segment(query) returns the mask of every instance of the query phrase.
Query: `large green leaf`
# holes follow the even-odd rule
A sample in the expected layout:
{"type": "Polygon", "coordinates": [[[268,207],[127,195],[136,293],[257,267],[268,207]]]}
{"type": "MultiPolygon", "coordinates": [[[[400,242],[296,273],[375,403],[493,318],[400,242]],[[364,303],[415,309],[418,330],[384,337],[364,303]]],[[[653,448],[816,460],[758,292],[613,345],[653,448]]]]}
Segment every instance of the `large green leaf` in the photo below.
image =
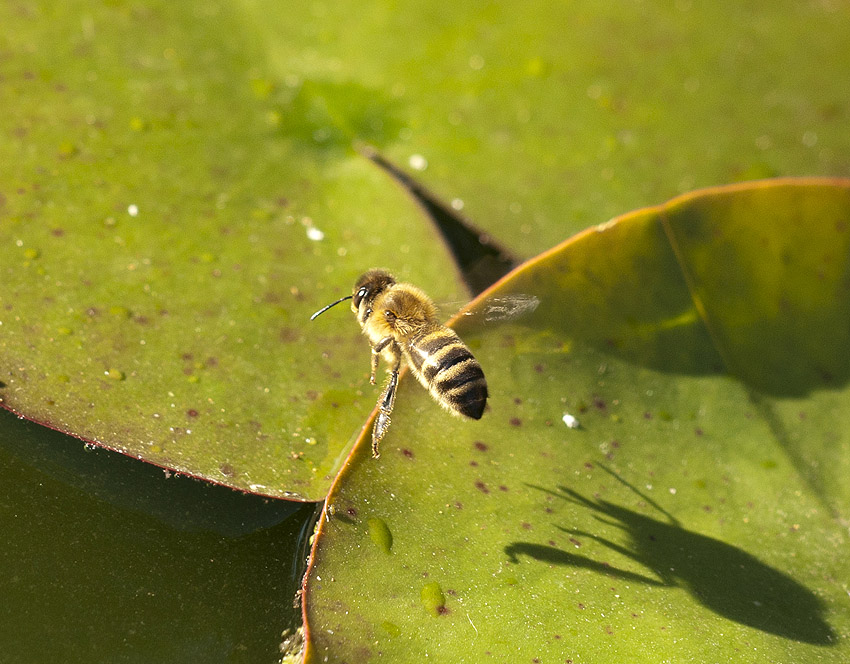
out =
{"type": "Polygon", "coordinates": [[[850,614],[847,605],[850,444],[850,391],[847,384],[850,349],[850,181],[777,181],[709,190],[635,213],[582,234],[523,267],[475,302],[471,314],[486,308],[488,299],[534,295],[541,305],[523,318],[487,324],[470,315],[456,326],[484,366],[491,392],[490,409],[480,422],[460,421],[441,411],[413,380],[404,380],[381,458],[370,459],[368,439],[361,441],[330,494],[304,590],[309,639],[307,661],[480,662],[847,661],[850,614]],[[564,415],[576,417],[579,428],[568,427],[564,415]]]}
{"type": "Polygon", "coordinates": [[[105,3],[43,1],[3,3],[0,63],[0,259],[2,266],[0,358],[5,406],[36,420],[152,462],[246,490],[305,499],[323,498],[371,402],[362,342],[352,321],[305,323],[312,310],[348,290],[358,272],[379,264],[426,285],[437,300],[466,299],[456,270],[425,216],[374,163],[351,151],[352,143],[364,142],[389,157],[519,255],[533,256],[588,224],[695,186],[766,174],[847,173],[848,7],[827,3],[765,3],[758,11],[732,3],[684,4],[515,3],[389,2],[357,6],[260,1],[187,3],[118,0],[105,3]]]}
{"type": "Polygon", "coordinates": [[[476,223],[521,255],[531,257],[587,226],[698,187],[775,175],[848,174],[850,90],[844,81],[850,76],[850,7],[846,3],[778,1],[660,2],[656,0],[603,3],[592,0],[475,1],[459,3],[452,0],[373,2],[353,7],[345,3],[288,3],[284,11],[267,0],[241,0],[252,33],[267,46],[269,79],[290,82],[278,93],[285,109],[290,96],[316,110],[314,130],[337,124],[359,134],[369,115],[347,93],[352,86],[364,86],[373,93],[373,106],[387,101],[404,128],[380,146],[396,163],[428,166],[416,176],[447,200],[455,200],[476,223]]]}
{"type": "Polygon", "coordinates": [[[16,166],[0,175],[0,260],[2,267],[0,358],[3,405],[37,421],[155,463],[253,492],[312,499],[322,499],[371,403],[358,398],[369,363],[352,323],[308,326],[309,314],[347,291],[364,265],[385,264],[412,279],[431,282],[442,300],[462,300],[465,291],[435,231],[388,177],[352,151],[328,163],[315,162],[315,151],[287,138],[265,121],[261,87],[253,86],[249,53],[241,50],[249,40],[227,9],[176,3],[100,6],[83,3],[46,3],[29,16],[13,4],[0,7],[10,57],[2,59],[0,162],[16,166]],[[394,220],[376,233],[375,218],[394,220]]]}

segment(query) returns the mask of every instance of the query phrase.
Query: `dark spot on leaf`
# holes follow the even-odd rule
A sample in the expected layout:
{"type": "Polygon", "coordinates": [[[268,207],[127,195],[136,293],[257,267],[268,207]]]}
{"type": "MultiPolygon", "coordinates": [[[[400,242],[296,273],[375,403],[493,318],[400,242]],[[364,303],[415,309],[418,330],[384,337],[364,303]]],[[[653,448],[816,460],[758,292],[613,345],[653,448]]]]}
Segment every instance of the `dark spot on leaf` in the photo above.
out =
{"type": "Polygon", "coordinates": [[[205,362],[206,365],[211,368],[219,366],[218,365],[218,361],[216,357],[208,357],[205,362]]]}
{"type": "Polygon", "coordinates": [[[698,436],[702,436],[704,432],[703,431],[700,427],[696,427],[694,430],[695,435],[698,436]]]}
{"type": "Polygon", "coordinates": [[[478,465],[478,463],[476,461],[472,460],[469,463],[469,465],[473,467],[477,467],[478,465]]]}
{"type": "Polygon", "coordinates": [[[458,501],[454,503],[455,508],[459,510],[463,509],[463,504],[460,502],[458,501]]]}
{"type": "Polygon", "coordinates": [[[595,398],[593,401],[593,406],[599,410],[604,410],[608,407],[607,406],[606,402],[600,398],[595,398]]]}
{"type": "Polygon", "coordinates": [[[63,237],[65,234],[65,230],[61,228],[56,228],[52,229],[51,234],[55,237],[63,237]]]}
{"type": "Polygon", "coordinates": [[[356,517],[357,513],[357,512],[356,508],[352,507],[350,507],[346,509],[346,511],[347,515],[351,517],[356,517]]]}
{"type": "Polygon", "coordinates": [[[612,448],[617,449],[620,447],[620,442],[617,440],[613,440],[610,445],[611,445],[612,448]]]}
{"type": "Polygon", "coordinates": [[[309,401],[315,401],[318,397],[318,392],[314,390],[309,390],[305,392],[305,395],[309,401]]]}
{"type": "Polygon", "coordinates": [[[445,591],[447,595],[456,596],[457,596],[457,591],[453,589],[448,589],[445,591]]]}
{"type": "Polygon", "coordinates": [[[484,442],[480,441],[475,441],[474,446],[476,449],[483,452],[488,450],[488,447],[484,442]]]}
{"type": "Polygon", "coordinates": [[[181,359],[185,361],[190,361],[193,359],[193,355],[194,354],[186,352],[188,353],[184,353],[181,355],[181,359]]]}
{"type": "Polygon", "coordinates": [[[644,412],[643,416],[645,420],[650,420],[652,419],[652,415],[651,413],[647,411],[648,412],[644,412]]]}
{"type": "Polygon", "coordinates": [[[534,369],[537,373],[541,373],[545,371],[545,366],[541,364],[535,364],[534,369]]]}
{"type": "Polygon", "coordinates": [[[231,478],[236,476],[236,470],[230,464],[224,463],[219,466],[220,472],[227,477],[231,477],[231,478]]]}
{"type": "Polygon", "coordinates": [[[514,398],[514,402],[517,406],[518,405],[522,404],[522,399],[518,397],[516,397],[514,398]]]}
{"type": "Polygon", "coordinates": [[[482,492],[486,494],[489,494],[489,490],[486,486],[484,482],[480,480],[479,480],[475,482],[475,487],[482,492]]]}
{"type": "Polygon", "coordinates": [[[294,328],[282,327],[279,332],[279,338],[281,342],[286,343],[292,343],[300,340],[301,336],[300,332],[294,328]]]}
{"type": "Polygon", "coordinates": [[[86,315],[92,318],[96,317],[100,314],[99,310],[95,307],[90,307],[86,309],[86,315]]]}
{"type": "Polygon", "coordinates": [[[508,487],[504,485],[500,485],[499,488],[500,491],[506,492],[508,491],[508,487]]]}
{"type": "Polygon", "coordinates": [[[412,450],[405,448],[404,447],[401,451],[403,456],[407,458],[414,458],[414,453],[412,450]]]}
{"type": "Polygon", "coordinates": [[[187,416],[191,418],[196,418],[199,414],[199,412],[195,409],[189,409],[187,412],[187,416]]]}
{"type": "Polygon", "coordinates": [[[509,421],[511,425],[515,427],[519,427],[522,425],[522,421],[518,418],[517,417],[513,417],[509,421]]]}
{"type": "Polygon", "coordinates": [[[521,525],[522,529],[527,530],[531,530],[532,528],[531,524],[527,522],[522,522],[521,525]]]}
{"type": "Polygon", "coordinates": [[[446,615],[450,612],[449,608],[444,605],[442,606],[437,607],[437,612],[441,615],[446,615]]]}
{"type": "Polygon", "coordinates": [[[577,548],[581,546],[581,542],[577,539],[573,537],[569,537],[569,541],[577,548]]]}
{"type": "Polygon", "coordinates": [[[133,318],[134,322],[135,322],[140,325],[146,325],[150,322],[148,316],[139,315],[133,318]]]}
{"type": "Polygon", "coordinates": [[[583,610],[585,607],[586,606],[582,603],[579,603],[577,604],[578,608],[583,610]]]}
{"type": "Polygon", "coordinates": [[[594,465],[590,462],[585,462],[583,466],[587,469],[593,469],[594,465]]]}
{"type": "Polygon", "coordinates": [[[708,505],[704,505],[702,509],[706,512],[710,512],[712,511],[712,507],[708,505]]]}

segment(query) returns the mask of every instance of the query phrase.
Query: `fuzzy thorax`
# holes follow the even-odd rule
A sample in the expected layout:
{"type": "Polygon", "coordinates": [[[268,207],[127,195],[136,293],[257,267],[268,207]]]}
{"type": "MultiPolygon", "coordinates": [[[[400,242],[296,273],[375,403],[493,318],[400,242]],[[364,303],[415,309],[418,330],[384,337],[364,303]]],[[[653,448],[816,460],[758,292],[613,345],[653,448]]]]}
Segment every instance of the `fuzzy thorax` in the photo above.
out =
{"type": "Polygon", "coordinates": [[[435,323],[437,311],[430,299],[419,289],[409,284],[400,283],[378,295],[372,303],[372,313],[363,325],[363,332],[373,345],[387,337],[400,341],[409,338],[424,327],[435,323]]]}

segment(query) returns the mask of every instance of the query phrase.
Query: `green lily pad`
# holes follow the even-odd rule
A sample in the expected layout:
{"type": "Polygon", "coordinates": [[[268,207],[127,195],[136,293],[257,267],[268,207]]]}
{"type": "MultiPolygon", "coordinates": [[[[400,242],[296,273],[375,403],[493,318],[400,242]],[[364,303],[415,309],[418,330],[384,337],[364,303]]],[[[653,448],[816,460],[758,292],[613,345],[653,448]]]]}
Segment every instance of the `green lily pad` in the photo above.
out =
{"type": "Polygon", "coordinates": [[[559,662],[613,662],[702,661],[707,651],[718,661],[847,661],[850,614],[846,606],[848,489],[845,480],[850,470],[850,393],[847,386],[850,181],[803,180],[770,182],[699,192],[589,230],[526,265],[478,299],[456,327],[483,365],[491,392],[490,409],[479,422],[458,420],[443,412],[414,380],[404,379],[380,459],[371,459],[368,440],[361,440],[329,496],[305,585],[306,661],[559,662]],[[490,299],[535,295],[541,306],[521,318],[486,323],[478,315],[490,299]],[[376,521],[389,533],[376,539],[376,521]]]}
{"type": "Polygon", "coordinates": [[[762,7],[756,24],[743,8],[685,3],[670,7],[535,3],[380,3],[357,7],[249,0],[191,5],[158,0],[91,2],[7,2],[0,7],[4,35],[0,47],[0,163],[0,254],[4,287],[0,293],[0,395],[7,407],[39,422],[158,464],[252,492],[310,500],[323,499],[372,402],[362,341],[352,321],[305,323],[310,312],[347,291],[360,271],[380,265],[427,287],[437,301],[464,301],[467,294],[450,254],[423,213],[376,164],[351,150],[364,142],[516,255],[532,256],[597,220],[705,184],[781,173],[846,174],[848,94],[842,67],[848,60],[848,8],[828,3],[762,7]]]}
{"type": "Polygon", "coordinates": [[[850,55],[850,7],[843,3],[765,3],[758,8],[734,3],[600,3],[593,0],[469,3],[451,1],[371,3],[353,9],[343,3],[277,5],[266,0],[244,0],[239,4],[251,33],[267,47],[268,78],[290,80],[293,89],[279,98],[286,109],[291,91],[323,111],[317,117],[336,118],[335,127],[368,127],[368,106],[348,92],[353,84],[365,85],[403,120],[402,131],[376,137],[383,152],[447,201],[454,201],[470,218],[516,253],[530,258],[592,224],[699,187],[783,175],[848,174],[850,91],[845,83],[850,55]]]}
{"type": "Polygon", "coordinates": [[[0,298],[0,397],[5,407],[46,425],[166,467],[256,493],[315,500],[323,498],[374,398],[361,398],[369,368],[368,352],[352,319],[309,322],[311,312],[350,290],[364,266],[384,265],[405,278],[434,284],[434,296],[443,301],[466,300],[466,291],[441,239],[412,201],[385,174],[350,149],[327,164],[316,163],[314,150],[280,132],[277,118],[267,122],[268,105],[242,45],[249,41],[232,14],[169,3],[145,5],[64,3],[33,17],[8,5],[0,10],[10,57],[2,58],[0,163],[16,165],[0,174],[0,260],[4,282],[0,298]]]}

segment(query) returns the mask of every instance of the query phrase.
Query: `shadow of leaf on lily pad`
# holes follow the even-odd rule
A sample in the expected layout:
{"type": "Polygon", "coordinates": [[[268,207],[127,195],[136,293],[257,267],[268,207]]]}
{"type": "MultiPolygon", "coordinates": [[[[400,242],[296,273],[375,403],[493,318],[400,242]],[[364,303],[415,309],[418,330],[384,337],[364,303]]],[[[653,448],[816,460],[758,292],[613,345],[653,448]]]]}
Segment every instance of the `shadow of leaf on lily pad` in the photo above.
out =
{"type": "Polygon", "coordinates": [[[527,542],[514,542],[505,547],[505,552],[514,564],[524,555],[545,563],[593,569],[612,577],[655,586],[684,588],[700,604],[726,619],[786,638],[817,645],[835,645],[836,635],[825,619],[823,603],[813,592],[786,574],[766,564],[738,547],[686,529],[672,516],[621,478],[608,471],[664,514],[669,521],[658,520],[604,500],[591,500],[566,487],[560,487],[555,491],[532,485],[536,489],[594,511],[599,519],[628,533],[631,547],[620,545],[591,532],[562,528],[563,532],[592,539],[646,567],[657,578],[615,568],[606,563],[568,552],[556,547],[527,542]]]}

